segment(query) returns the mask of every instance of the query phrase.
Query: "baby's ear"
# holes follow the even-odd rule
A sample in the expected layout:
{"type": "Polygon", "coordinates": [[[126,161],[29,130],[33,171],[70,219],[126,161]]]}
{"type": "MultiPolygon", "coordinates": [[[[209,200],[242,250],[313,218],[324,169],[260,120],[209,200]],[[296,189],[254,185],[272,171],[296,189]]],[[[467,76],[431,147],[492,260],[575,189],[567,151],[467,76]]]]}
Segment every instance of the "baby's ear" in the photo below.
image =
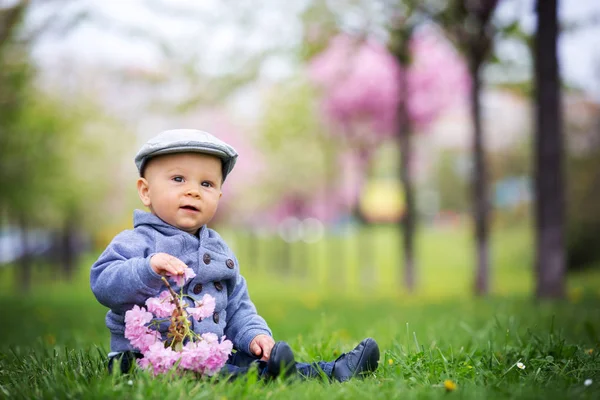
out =
{"type": "Polygon", "coordinates": [[[146,207],[150,207],[151,203],[150,197],[149,194],[149,187],[148,183],[146,179],[142,177],[140,177],[137,181],[137,188],[139,197],[142,202],[146,207]]]}

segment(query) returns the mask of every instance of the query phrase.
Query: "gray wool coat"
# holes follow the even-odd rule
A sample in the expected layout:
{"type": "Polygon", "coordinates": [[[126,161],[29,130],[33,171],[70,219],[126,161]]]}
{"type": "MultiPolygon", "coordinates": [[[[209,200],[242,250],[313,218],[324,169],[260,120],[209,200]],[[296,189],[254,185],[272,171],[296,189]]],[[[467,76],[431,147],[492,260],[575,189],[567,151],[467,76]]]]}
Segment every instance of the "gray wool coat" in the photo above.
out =
{"type": "MultiPolygon", "coordinates": [[[[213,230],[203,225],[196,237],[166,223],[151,213],[134,210],[134,229],[121,232],[112,241],[91,268],[90,281],[92,290],[98,301],[110,309],[106,316],[106,324],[111,334],[110,348],[112,352],[134,350],[124,335],[124,313],[135,305],[143,306],[148,298],[157,296],[166,288],[159,275],[152,270],[149,261],[154,253],[165,252],[180,259],[195,272],[197,276],[184,284],[183,291],[194,300],[198,300],[208,293],[216,299],[215,314],[199,322],[193,320],[193,330],[198,333],[212,332],[220,337],[224,334],[233,343],[235,348],[250,354],[249,344],[256,335],[263,334],[271,335],[271,331],[263,318],[258,315],[255,307],[249,297],[245,280],[239,271],[239,265],[234,255],[219,235],[213,230]]],[[[159,330],[165,335],[169,322],[163,322],[159,330]]],[[[179,289],[174,283],[173,287],[178,293],[179,289]]]]}

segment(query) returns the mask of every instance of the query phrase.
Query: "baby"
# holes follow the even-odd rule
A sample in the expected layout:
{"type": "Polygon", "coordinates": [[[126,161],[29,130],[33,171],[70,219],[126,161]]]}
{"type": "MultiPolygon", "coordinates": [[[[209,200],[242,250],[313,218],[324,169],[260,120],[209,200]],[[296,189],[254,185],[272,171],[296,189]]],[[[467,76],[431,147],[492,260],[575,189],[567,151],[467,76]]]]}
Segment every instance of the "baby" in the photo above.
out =
{"type": "MultiPolygon", "coordinates": [[[[271,331],[250,300],[245,279],[240,273],[240,267],[235,256],[220,236],[207,226],[215,214],[222,194],[221,187],[236,163],[237,154],[234,148],[206,132],[189,129],[179,129],[162,132],[142,146],[134,159],[140,175],[137,185],[140,200],[151,212],[134,211],[134,229],[121,232],[112,241],[91,268],[91,288],[99,302],[110,309],[106,316],[106,324],[111,333],[109,368],[117,361],[122,372],[128,372],[136,358],[143,357],[124,336],[125,327],[124,316],[134,305],[143,305],[148,298],[156,297],[166,289],[160,277],[182,275],[187,267],[192,268],[196,276],[183,285],[183,292],[193,300],[200,300],[206,293],[214,297],[216,305],[213,316],[199,321],[191,320],[192,328],[198,334],[213,333],[220,337],[224,335],[231,340],[236,351],[229,358],[222,372],[234,376],[245,374],[254,364],[262,378],[295,375],[306,377],[317,377],[323,373],[331,379],[343,381],[375,370],[379,359],[379,347],[371,337],[364,340],[353,350],[329,362],[300,363],[295,361],[293,353],[287,343],[274,341],[271,331]]],[[[160,331],[164,338],[168,327],[168,323],[160,325],[160,331]]]]}

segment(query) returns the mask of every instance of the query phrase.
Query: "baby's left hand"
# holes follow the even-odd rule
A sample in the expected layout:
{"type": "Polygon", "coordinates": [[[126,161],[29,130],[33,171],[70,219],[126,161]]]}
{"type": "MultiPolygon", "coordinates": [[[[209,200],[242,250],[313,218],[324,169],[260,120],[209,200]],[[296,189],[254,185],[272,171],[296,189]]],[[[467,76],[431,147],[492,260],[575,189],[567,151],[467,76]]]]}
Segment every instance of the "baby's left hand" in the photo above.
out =
{"type": "Polygon", "coordinates": [[[265,334],[260,334],[253,338],[250,344],[250,350],[256,357],[261,357],[260,359],[265,361],[269,360],[271,351],[275,343],[274,339],[272,337],[265,334]]]}

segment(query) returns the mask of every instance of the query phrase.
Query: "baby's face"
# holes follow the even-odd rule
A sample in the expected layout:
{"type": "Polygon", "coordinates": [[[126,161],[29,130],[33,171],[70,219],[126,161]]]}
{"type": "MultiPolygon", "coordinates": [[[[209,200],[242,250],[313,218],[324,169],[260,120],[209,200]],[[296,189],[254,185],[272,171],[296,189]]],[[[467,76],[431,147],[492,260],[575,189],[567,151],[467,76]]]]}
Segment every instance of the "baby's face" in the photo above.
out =
{"type": "Polygon", "coordinates": [[[215,215],[221,195],[222,173],[222,167],[221,160],[215,156],[199,153],[178,153],[159,156],[150,160],[147,165],[144,178],[138,178],[138,192],[143,203],[156,215],[165,222],[186,232],[194,234],[215,215]]]}

